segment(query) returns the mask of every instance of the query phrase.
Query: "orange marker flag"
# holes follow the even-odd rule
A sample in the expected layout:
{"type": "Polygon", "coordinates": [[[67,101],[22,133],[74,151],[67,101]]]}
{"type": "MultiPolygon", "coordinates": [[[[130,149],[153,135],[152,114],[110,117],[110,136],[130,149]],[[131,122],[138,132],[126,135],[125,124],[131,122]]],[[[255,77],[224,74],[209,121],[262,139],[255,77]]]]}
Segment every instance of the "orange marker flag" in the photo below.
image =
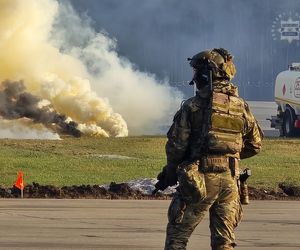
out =
{"type": "Polygon", "coordinates": [[[15,181],[15,186],[22,191],[23,191],[25,184],[23,178],[23,173],[24,172],[20,171],[19,170],[18,175],[16,182],[15,181]]]}

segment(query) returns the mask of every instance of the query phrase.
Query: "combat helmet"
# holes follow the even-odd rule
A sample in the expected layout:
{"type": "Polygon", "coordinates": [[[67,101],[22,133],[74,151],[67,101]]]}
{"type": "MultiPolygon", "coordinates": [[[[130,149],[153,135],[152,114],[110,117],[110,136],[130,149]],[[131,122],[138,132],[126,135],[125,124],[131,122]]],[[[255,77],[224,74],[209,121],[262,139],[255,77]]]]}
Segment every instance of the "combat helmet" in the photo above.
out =
{"type": "Polygon", "coordinates": [[[206,50],[199,53],[188,59],[190,62],[191,67],[193,67],[195,71],[201,74],[207,71],[211,70],[212,72],[213,79],[220,79],[229,80],[233,79],[234,76],[236,72],[235,66],[233,63],[233,56],[226,50],[222,48],[216,49],[217,48],[210,50],[206,50]]]}

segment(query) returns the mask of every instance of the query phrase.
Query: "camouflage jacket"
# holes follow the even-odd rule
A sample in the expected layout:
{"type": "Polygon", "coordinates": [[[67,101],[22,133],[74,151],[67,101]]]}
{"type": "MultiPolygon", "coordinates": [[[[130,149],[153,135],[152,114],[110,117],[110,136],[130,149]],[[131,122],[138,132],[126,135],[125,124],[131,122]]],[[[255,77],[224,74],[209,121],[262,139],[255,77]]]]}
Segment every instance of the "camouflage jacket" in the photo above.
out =
{"type": "MultiPolygon", "coordinates": [[[[177,165],[185,160],[193,160],[201,157],[205,153],[199,142],[201,132],[203,124],[208,122],[205,119],[210,100],[210,94],[209,85],[196,92],[196,95],[183,103],[179,111],[175,114],[172,125],[167,134],[168,142],[167,140],[166,147],[167,163],[172,166],[177,165]]],[[[261,148],[261,141],[263,136],[262,132],[249,108],[248,104],[243,101],[244,105],[243,117],[244,123],[244,130],[242,134],[242,139],[243,143],[241,152],[233,155],[226,155],[242,159],[250,157],[258,153],[261,148]]],[[[226,82],[214,83],[213,87],[214,91],[222,92],[228,95],[238,96],[237,89],[233,84],[226,82]]]]}

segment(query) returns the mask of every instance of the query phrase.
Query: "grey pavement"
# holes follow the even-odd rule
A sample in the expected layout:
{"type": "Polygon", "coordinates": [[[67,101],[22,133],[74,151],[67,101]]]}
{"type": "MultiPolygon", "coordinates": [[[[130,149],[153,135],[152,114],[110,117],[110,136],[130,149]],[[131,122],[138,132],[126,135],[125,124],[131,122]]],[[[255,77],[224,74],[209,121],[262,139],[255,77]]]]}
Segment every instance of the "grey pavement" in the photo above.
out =
{"type": "MultiPolygon", "coordinates": [[[[30,249],[34,250],[39,249],[133,249],[163,249],[165,234],[165,227],[167,222],[166,213],[170,201],[109,200],[95,200],[83,199],[79,200],[39,199],[0,199],[0,249],[30,249]]],[[[250,205],[244,207],[244,218],[236,233],[238,245],[236,249],[247,250],[253,249],[270,250],[285,250],[300,249],[300,201],[251,201],[250,205]]],[[[189,242],[187,250],[209,250],[209,235],[208,220],[207,215],[204,220],[196,229],[189,242]]]]}

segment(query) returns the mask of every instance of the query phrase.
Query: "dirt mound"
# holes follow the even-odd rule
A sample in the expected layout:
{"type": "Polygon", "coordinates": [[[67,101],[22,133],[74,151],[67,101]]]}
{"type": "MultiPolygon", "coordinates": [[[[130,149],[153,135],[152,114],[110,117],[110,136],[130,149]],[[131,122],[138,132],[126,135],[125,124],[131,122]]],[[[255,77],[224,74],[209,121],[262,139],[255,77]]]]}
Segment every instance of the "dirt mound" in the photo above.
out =
{"type": "Polygon", "coordinates": [[[284,193],[290,196],[299,197],[300,197],[300,186],[295,186],[284,183],[280,183],[279,186],[279,188],[283,190],[284,193]]]}
{"type": "MultiPolygon", "coordinates": [[[[158,194],[154,196],[145,194],[138,190],[131,189],[127,183],[115,184],[117,183],[112,182],[107,189],[98,185],[94,185],[66,186],[60,188],[55,186],[49,185],[41,185],[37,183],[33,183],[30,185],[26,185],[23,192],[24,194],[24,198],[56,198],[60,199],[67,198],[73,199],[86,198],[113,199],[168,199],[172,195],[166,195],[158,194]]],[[[16,198],[20,197],[20,190],[15,187],[10,188],[0,187],[0,198],[16,198]]]]}
{"type": "MultiPolygon", "coordinates": [[[[144,194],[139,190],[132,189],[127,183],[122,183],[118,184],[113,182],[107,188],[96,185],[65,186],[60,188],[50,185],[41,185],[37,183],[32,183],[31,185],[27,185],[24,189],[24,198],[56,198],[60,199],[65,198],[73,199],[86,198],[111,199],[170,199],[173,194],[163,194],[159,192],[155,195],[144,194]]],[[[251,200],[300,200],[300,187],[288,185],[280,182],[278,191],[249,187],[249,195],[251,200]]],[[[16,198],[20,197],[20,190],[15,187],[10,188],[0,187],[0,198],[16,198]]]]}
{"type": "MultiPolygon", "coordinates": [[[[288,195],[281,190],[277,191],[265,189],[261,189],[250,187],[249,188],[249,195],[250,199],[255,200],[286,200],[295,199],[295,197],[291,196],[288,195]]],[[[297,198],[300,199],[300,197],[297,198]]]]}

